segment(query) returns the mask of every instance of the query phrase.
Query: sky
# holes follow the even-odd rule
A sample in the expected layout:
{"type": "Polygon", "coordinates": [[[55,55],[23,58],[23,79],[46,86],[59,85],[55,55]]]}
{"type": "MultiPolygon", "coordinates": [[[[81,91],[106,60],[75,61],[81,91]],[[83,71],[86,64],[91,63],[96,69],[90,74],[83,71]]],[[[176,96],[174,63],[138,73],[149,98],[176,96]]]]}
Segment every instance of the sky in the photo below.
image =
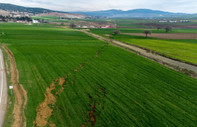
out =
{"type": "Polygon", "coordinates": [[[166,11],[173,12],[193,13],[197,13],[197,0],[0,0],[0,3],[9,3],[23,6],[32,7],[40,7],[55,10],[70,12],[75,11],[95,11],[99,10],[118,9],[122,10],[141,9],[149,9],[166,11]]]}

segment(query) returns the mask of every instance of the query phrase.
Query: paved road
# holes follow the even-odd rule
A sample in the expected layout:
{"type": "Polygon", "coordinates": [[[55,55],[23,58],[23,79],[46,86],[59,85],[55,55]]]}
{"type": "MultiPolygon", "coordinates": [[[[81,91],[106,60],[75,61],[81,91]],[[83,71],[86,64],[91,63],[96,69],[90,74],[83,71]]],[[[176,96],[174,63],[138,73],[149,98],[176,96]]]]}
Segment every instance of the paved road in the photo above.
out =
{"type": "Polygon", "coordinates": [[[7,83],[5,71],[4,66],[3,54],[1,48],[0,50],[0,127],[2,127],[4,119],[5,113],[6,113],[7,101],[7,83]]]}
{"type": "Polygon", "coordinates": [[[168,58],[155,53],[149,52],[147,52],[147,50],[140,48],[136,46],[127,44],[123,42],[111,39],[106,38],[102,36],[95,34],[92,33],[85,30],[80,30],[83,32],[87,34],[100,40],[108,42],[121,47],[128,49],[130,49],[139,53],[140,53],[140,55],[144,56],[149,58],[158,60],[170,65],[174,66],[191,71],[195,72],[197,75],[197,66],[196,66],[182,62],[168,58]]]}

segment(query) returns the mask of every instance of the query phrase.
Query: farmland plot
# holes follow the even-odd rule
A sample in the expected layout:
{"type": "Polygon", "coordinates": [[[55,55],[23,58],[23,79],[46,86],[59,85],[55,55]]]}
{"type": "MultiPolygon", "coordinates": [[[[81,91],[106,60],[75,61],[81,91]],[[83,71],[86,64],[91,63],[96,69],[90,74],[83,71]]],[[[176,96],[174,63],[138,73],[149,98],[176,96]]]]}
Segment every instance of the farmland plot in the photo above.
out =
{"type": "Polygon", "coordinates": [[[27,127],[37,126],[41,125],[63,127],[93,126],[97,127],[104,126],[157,126],[195,126],[197,123],[197,95],[196,91],[197,87],[197,80],[191,78],[185,75],[162,66],[156,63],[119,48],[97,40],[82,33],[76,31],[46,26],[36,27],[38,26],[27,26],[12,24],[5,24],[4,27],[6,35],[2,38],[2,42],[7,45],[14,55],[16,60],[16,64],[19,72],[19,81],[24,87],[27,92],[28,99],[25,111],[25,115],[27,123],[27,127]],[[42,104],[47,104],[46,108],[51,111],[43,121],[37,121],[42,111],[42,104]],[[51,95],[51,100],[47,102],[48,95],[51,95]]]}
{"type": "Polygon", "coordinates": [[[197,46],[196,39],[192,39],[182,40],[181,39],[175,40],[165,40],[150,38],[146,39],[145,37],[136,36],[124,35],[117,35],[119,36],[114,36],[114,40],[115,39],[128,43],[132,44],[149,49],[157,52],[166,56],[181,60],[187,62],[197,64],[197,46]]]}

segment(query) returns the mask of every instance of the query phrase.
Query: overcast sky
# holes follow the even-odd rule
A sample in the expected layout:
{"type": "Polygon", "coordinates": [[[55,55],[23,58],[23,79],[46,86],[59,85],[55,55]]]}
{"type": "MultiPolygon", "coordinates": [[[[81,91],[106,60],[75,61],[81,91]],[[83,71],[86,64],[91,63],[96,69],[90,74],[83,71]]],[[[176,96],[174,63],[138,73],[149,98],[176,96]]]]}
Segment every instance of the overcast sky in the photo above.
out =
{"type": "Polygon", "coordinates": [[[167,11],[174,12],[194,13],[197,13],[197,0],[134,0],[85,0],[0,0],[1,3],[9,3],[14,4],[31,7],[39,7],[56,10],[67,11],[94,11],[99,10],[118,9],[124,10],[137,9],[142,9],[142,8],[167,11]]]}

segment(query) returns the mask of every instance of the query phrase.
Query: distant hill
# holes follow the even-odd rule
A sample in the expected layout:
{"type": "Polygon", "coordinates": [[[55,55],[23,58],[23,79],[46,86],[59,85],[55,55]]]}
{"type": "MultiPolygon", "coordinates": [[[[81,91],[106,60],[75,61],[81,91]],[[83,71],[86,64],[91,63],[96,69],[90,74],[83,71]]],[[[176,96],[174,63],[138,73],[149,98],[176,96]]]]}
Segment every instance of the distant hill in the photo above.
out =
{"type": "Polygon", "coordinates": [[[161,11],[148,9],[137,9],[125,11],[112,9],[113,10],[98,11],[80,12],[68,12],[49,10],[51,9],[38,8],[26,7],[10,4],[0,3],[0,14],[3,15],[7,15],[12,12],[25,12],[30,13],[36,15],[52,16],[56,16],[72,18],[84,18],[87,16],[92,16],[96,17],[96,16],[100,17],[119,18],[151,18],[168,17],[197,17],[197,15],[188,14],[182,13],[174,13],[161,11]]]}
{"type": "Polygon", "coordinates": [[[41,13],[45,13],[56,12],[48,9],[38,8],[33,8],[20,6],[11,4],[0,3],[0,9],[6,11],[13,11],[17,12],[15,11],[22,12],[26,12],[36,14],[41,13]]]}
{"type": "Polygon", "coordinates": [[[26,7],[10,4],[0,3],[0,15],[6,16],[11,14],[13,12],[20,12],[15,14],[18,15],[20,15],[25,16],[20,13],[30,13],[34,15],[32,16],[56,16],[68,18],[85,18],[86,16],[80,14],[76,14],[65,12],[60,11],[48,10],[50,9],[36,8],[26,7]]]}
{"type": "Polygon", "coordinates": [[[125,11],[119,10],[112,9],[114,10],[97,11],[81,12],[74,12],[76,13],[85,15],[90,16],[108,17],[111,18],[148,18],[165,17],[180,17],[184,16],[188,17],[193,16],[197,16],[195,15],[188,14],[182,13],[174,13],[161,11],[148,9],[137,9],[125,11]]]}

